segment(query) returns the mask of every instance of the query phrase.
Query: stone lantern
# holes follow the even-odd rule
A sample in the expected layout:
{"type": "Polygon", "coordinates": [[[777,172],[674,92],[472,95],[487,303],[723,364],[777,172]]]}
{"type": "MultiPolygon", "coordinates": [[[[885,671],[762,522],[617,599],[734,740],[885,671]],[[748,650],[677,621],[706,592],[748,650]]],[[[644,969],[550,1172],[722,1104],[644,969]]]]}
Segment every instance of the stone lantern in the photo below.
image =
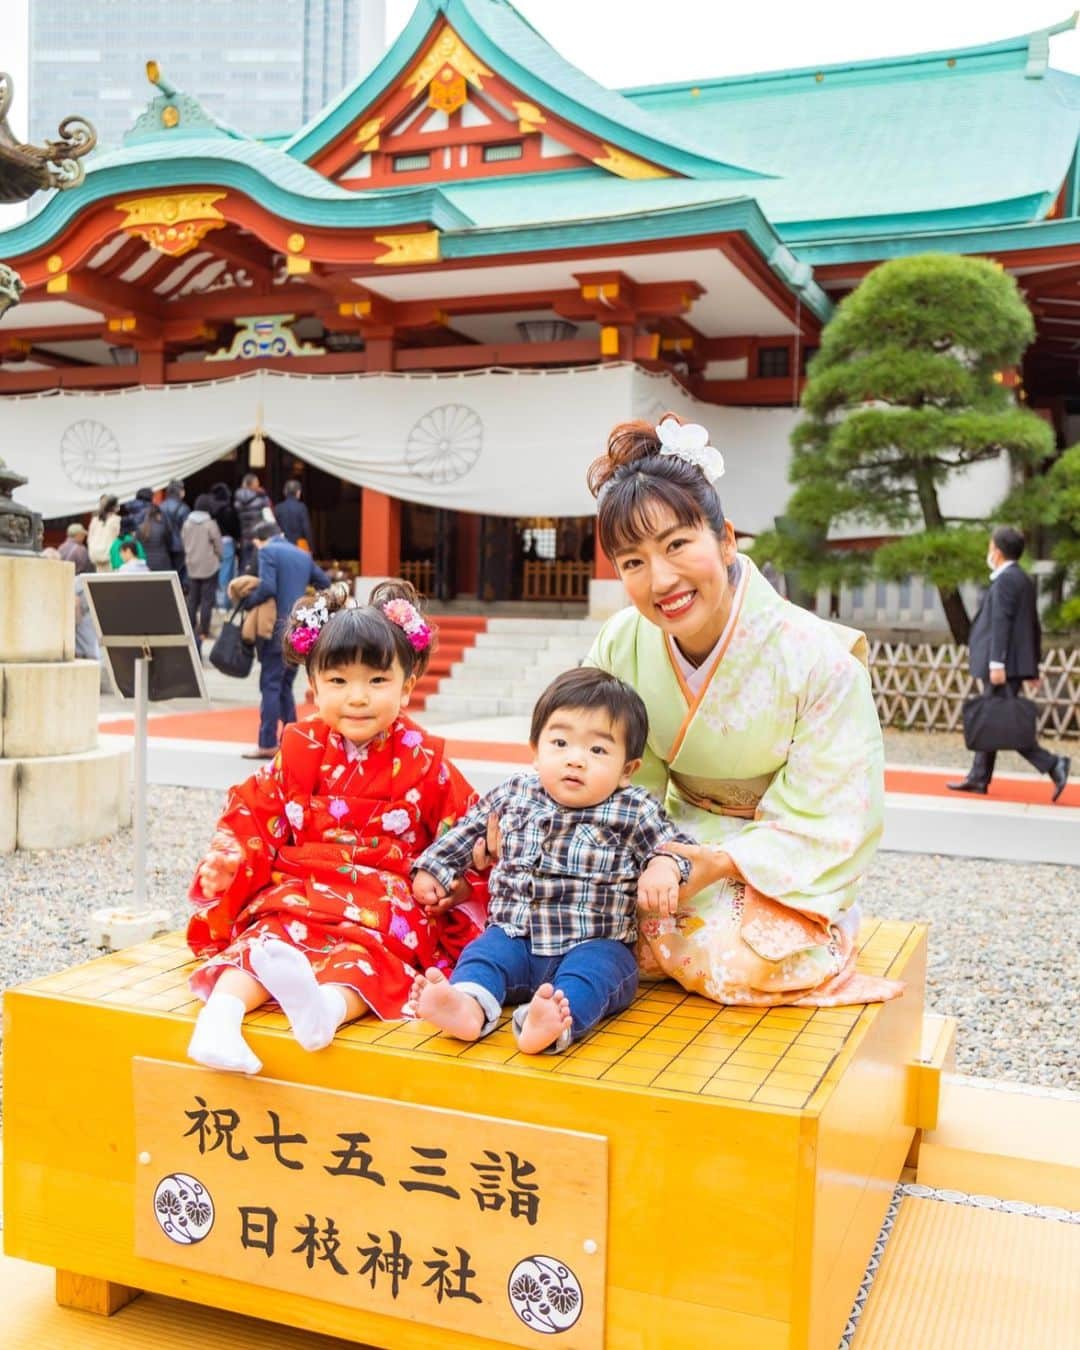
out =
{"type": "MultiPolygon", "coordinates": [[[[99,665],[95,660],[75,660],[74,643],[76,598],[72,564],[42,557],[42,522],[39,514],[12,500],[12,491],[28,482],[0,461],[0,855],[16,848],[45,849],[75,845],[110,834],[130,821],[130,750],[114,743],[102,747],[98,739],[99,665]]],[[[11,78],[0,73],[0,202],[23,201],[38,190],[71,188],[83,179],[81,159],[97,140],[89,124],[71,117],[60,125],[60,140],[40,148],[17,143],[6,121],[11,99],[11,78]]],[[[0,316],[19,301],[23,286],[14,270],[0,263],[0,316]]]]}

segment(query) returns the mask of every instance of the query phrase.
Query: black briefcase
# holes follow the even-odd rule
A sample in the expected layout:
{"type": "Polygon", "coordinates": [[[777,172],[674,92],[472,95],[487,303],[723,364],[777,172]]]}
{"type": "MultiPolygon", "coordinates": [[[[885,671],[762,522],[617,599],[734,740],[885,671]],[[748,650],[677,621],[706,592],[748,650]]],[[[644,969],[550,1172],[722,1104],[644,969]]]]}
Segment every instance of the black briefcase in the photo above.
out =
{"type": "Polygon", "coordinates": [[[1006,685],[990,686],[982,695],[966,700],[963,706],[964,739],[967,750],[991,752],[1003,750],[1024,751],[1035,746],[1037,739],[1037,709],[1033,702],[1016,694],[1006,685]]]}
{"type": "Polygon", "coordinates": [[[225,675],[242,679],[247,677],[251,670],[255,653],[254,645],[244,641],[241,632],[242,612],[238,606],[225,622],[209,654],[209,662],[225,675]]]}

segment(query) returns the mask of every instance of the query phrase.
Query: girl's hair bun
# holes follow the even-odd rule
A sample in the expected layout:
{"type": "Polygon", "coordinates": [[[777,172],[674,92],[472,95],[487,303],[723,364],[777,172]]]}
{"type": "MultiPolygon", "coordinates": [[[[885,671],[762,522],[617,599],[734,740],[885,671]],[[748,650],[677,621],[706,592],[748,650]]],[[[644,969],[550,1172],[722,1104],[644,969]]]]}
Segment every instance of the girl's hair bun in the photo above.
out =
{"type": "Polygon", "coordinates": [[[379,608],[393,600],[404,600],[422,612],[422,599],[413,584],[403,578],[393,578],[379,583],[373,588],[368,601],[369,606],[379,608]]]}
{"type": "MultiPolygon", "coordinates": [[[[587,471],[587,484],[595,499],[620,468],[659,453],[661,444],[655,425],[643,419],[637,419],[617,424],[610,433],[605,453],[594,460],[587,471]]],[[[664,412],[658,419],[658,423],[670,418],[682,424],[684,419],[671,412],[664,412]]]]}

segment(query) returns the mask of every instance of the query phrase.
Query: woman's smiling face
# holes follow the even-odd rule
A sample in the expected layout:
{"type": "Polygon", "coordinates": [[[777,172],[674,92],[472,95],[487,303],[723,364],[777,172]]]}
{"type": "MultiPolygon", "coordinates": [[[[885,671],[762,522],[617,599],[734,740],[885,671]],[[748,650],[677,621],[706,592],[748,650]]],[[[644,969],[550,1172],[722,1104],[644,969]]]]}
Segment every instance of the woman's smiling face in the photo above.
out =
{"type": "Polygon", "coordinates": [[[703,659],[718,641],[729,614],[732,594],[727,571],[738,555],[731,522],[725,522],[723,539],[719,539],[707,525],[682,526],[666,505],[657,504],[650,536],[616,553],[614,562],[632,602],[643,616],[672,636],[689,659],[703,659]]]}

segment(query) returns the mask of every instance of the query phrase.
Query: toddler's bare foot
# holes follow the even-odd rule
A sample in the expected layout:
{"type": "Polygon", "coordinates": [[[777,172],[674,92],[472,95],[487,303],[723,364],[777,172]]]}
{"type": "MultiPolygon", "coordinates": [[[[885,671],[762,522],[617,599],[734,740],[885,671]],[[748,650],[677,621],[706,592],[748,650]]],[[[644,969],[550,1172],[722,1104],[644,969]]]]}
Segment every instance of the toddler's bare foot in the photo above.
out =
{"type": "Polygon", "coordinates": [[[455,988],[438,968],[430,968],[415,982],[411,999],[417,1017],[426,1020],[455,1037],[468,1041],[475,1041],[480,1037],[486,1018],[478,1001],[469,994],[455,988]]]}
{"type": "Polygon", "coordinates": [[[550,983],[544,983],[538,988],[531,1001],[517,1037],[518,1048],[525,1053],[536,1054],[554,1044],[573,1025],[569,1002],[561,990],[555,990],[550,983]]]}

